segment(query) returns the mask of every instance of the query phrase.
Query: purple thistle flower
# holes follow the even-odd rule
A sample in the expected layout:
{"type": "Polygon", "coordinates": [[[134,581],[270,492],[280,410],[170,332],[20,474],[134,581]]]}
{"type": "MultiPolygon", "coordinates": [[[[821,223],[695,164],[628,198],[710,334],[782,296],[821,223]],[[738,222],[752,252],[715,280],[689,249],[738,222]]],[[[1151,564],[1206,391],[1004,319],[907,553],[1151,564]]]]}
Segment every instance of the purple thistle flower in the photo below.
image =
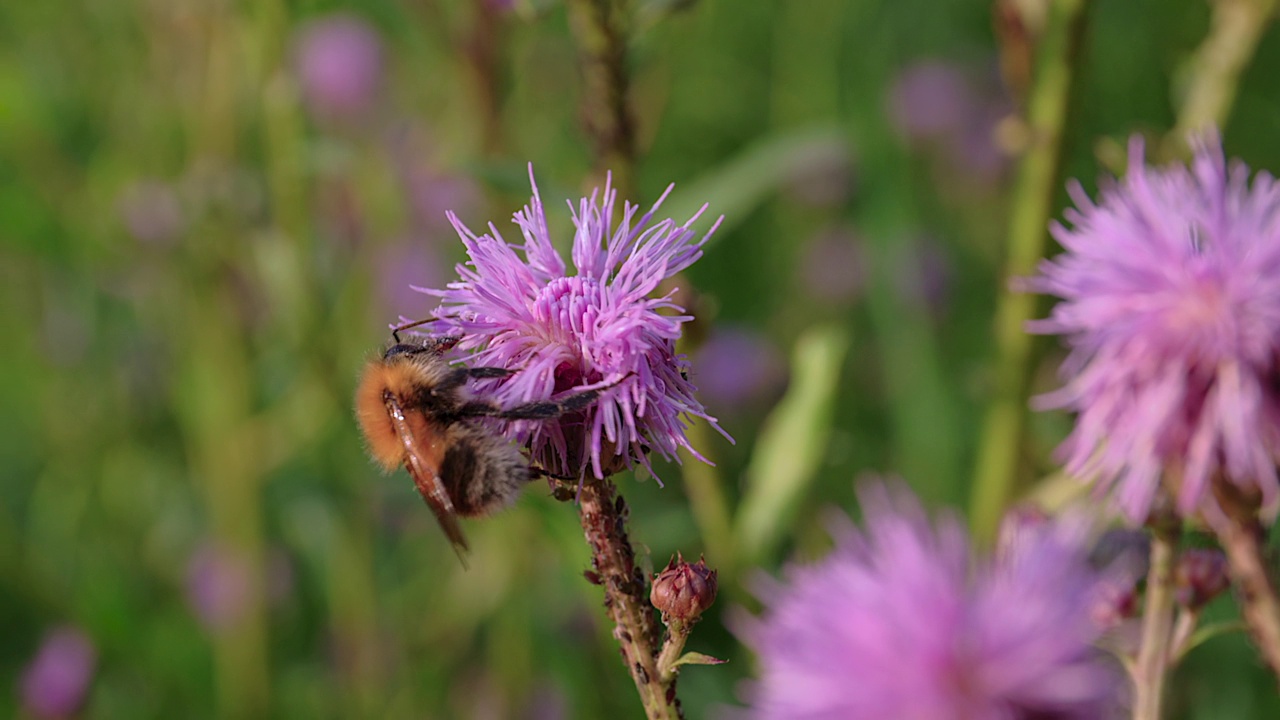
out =
{"type": "Polygon", "coordinates": [[[1104,718],[1115,699],[1115,673],[1092,644],[1100,634],[1089,614],[1099,577],[1087,562],[1087,526],[1080,522],[1025,523],[1002,536],[1008,540],[992,560],[974,560],[961,522],[955,516],[942,516],[934,528],[917,500],[904,488],[871,483],[859,490],[867,528],[859,530],[841,516],[833,553],[816,565],[788,568],[784,584],[775,583],[763,593],[764,615],[750,619],[740,633],[759,655],[761,677],[747,691],[753,718],[787,719],[1012,720],[1045,717],[1090,719],[1104,718]]]}
{"type": "Polygon", "coordinates": [[[576,229],[571,256],[576,273],[570,275],[561,254],[554,248],[531,166],[532,202],[512,217],[525,239],[522,247],[507,244],[492,223],[487,234],[476,236],[450,212],[448,216],[465,245],[470,261],[456,266],[461,279],[442,290],[420,289],[442,299],[430,331],[462,337],[457,349],[470,352],[471,364],[519,370],[511,377],[488,382],[484,392],[506,407],[592,388],[606,387],[591,408],[553,421],[522,421],[502,423],[507,434],[529,444],[533,461],[554,474],[583,477],[588,468],[597,479],[638,461],[649,469],[648,450],[672,460],[679,446],[703,460],[685,438],[686,415],[700,417],[720,429],[694,396],[695,389],[686,377],[687,360],[674,352],[682,323],[692,318],[667,295],[650,297],[662,282],[696,262],[719,221],[699,240],[691,227],[707,206],[681,225],[670,219],[652,222],[671,186],[646,214],[637,218],[638,207],[624,202],[620,224],[610,227],[615,214],[616,191],[607,180],[604,191],[582,199],[572,217],[576,229]]]}
{"type": "Polygon", "coordinates": [[[22,674],[19,686],[23,707],[35,717],[42,718],[68,717],[77,712],[83,704],[93,678],[97,655],[93,643],[82,631],[69,626],[63,626],[47,633],[36,655],[22,674]]]}
{"type": "Polygon", "coordinates": [[[1259,494],[1273,516],[1277,498],[1276,460],[1280,449],[1280,398],[1276,381],[1280,351],[1280,190],[1270,175],[1261,172],[1250,185],[1248,168],[1239,163],[1228,166],[1216,136],[1199,147],[1191,167],[1144,168],[1142,141],[1131,141],[1129,172],[1094,204],[1076,183],[1070,189],[1077,208],[1065,214],[1072,227],[1056,225],[1051,230],[1066,252],[1041,264],[1040,275],[1026,283],[1028,289],[1062,297],[1049,318],[1030,324],[1031,331],[1064,335],[1072,350],[1063,368],[1066,386],[1037,400],[1039,408],[1067,408],[1078,412],[1076,427],[1061,449],[1069,472],[1096,481],[1100,490],[1114,490],[1115,504],[1135,523],[1148,517],[1164,473],[1175,482],[1177,507],[1182,514],[1217,509],[1208,485],[1215,476],[1259,494]]]}

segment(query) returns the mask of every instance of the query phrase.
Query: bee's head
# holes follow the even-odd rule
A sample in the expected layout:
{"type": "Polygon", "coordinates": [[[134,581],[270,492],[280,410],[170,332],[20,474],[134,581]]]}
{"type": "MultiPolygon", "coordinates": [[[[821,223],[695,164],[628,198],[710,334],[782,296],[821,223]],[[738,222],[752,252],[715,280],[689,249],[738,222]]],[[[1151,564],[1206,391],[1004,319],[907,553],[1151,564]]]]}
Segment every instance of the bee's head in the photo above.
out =
{"type": "Polygon", "coordinates": [[[384,361],[393,359],[400,356],[417,354],[425,351],[428,349],[421,345],[398,342],[388,347],[383,356],[384,361]]]}

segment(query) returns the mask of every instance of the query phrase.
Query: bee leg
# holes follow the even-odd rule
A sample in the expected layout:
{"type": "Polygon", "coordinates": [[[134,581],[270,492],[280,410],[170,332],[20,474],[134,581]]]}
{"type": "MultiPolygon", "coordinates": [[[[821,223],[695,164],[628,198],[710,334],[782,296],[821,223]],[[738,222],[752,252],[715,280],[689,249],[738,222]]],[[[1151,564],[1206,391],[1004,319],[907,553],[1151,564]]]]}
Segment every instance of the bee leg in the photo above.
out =
{"type": "Polygon", "coordinates": [[[562,502],[577,501],[584,480],[575,477],[555,474],[536,466],[530,466],[529,470],[531,479],[536,479],[542,477],[548,478],[553,498],[562,502]]]}
{"type": "Polygon", "coordinates": [[[530,466],[529,471],[531,479],[546,478],[559,481],[572,481],[576,482],[578,478],[574,476],[562,475],[553,473],[543,468],[536,466],[530,466]]]}
{"type": "Polygon", "coordinates": [[[616,385],[632,375],[628,374],[616,381],[591,389],[572,394],[555,400],[537,401],[507,408],[503,408],[485,400],[474,400],[465,404],[456,413],[463,416],[479,416],[513,420],[526,419],[553,419],[569,413],[584,409],[593,403],[603,391],[616,385]]]}
{"type": "MultiPolygon", "coordinates": [[[[437,392],[445,392],[460,387],[470,378],[480,379],[505,377],[516,372],[507,369],[494,367],[482,367],[474,368],[452,367],[448,375],[440,379],[436,386],[437,392]]],[[[466,414],[477,414],[475,413],[462,413],[466,414]]]]}
{"type": "Polygon", "coordinates": [[[544,401],[527,403],[508,408],[504,408],[490,402],[479,400],[468,402],[457,410],[457,415],[492,417],[511,420],[530,419],[554,419],[568,413],[583,409],[595,401],[599,394],[597,389],[568,396],[557,401],[544,401]]]}
{"type": "Polygon", "coordinates": [[[500,378],[509,376],[516,373],[516,371],[497,367],[475,367],[466,369],[467,376],[474,379],[500,378]]]}

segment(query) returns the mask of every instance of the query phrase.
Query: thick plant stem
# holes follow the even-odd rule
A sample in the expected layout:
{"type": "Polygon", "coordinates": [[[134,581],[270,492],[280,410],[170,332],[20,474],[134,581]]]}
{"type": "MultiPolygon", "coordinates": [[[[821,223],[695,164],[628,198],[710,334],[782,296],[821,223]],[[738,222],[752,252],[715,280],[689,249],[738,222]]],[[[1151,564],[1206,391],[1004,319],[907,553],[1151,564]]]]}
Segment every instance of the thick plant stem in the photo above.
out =
{"type": "Polygon", "coordinates": [[[600,175],[612,170],[615,186],[622,197],[631,197],[634,189],[632,176],[636,153],[634,121],[629,106],[629,80],[627,64],[627,45],[629,18],[629,8],[626,0],[570,0],[568,5],[579,46],[583,76],[583,96],[582,119],[594,148],[596,172],[600,175]]]}
{"type": "MultiPolygon", "coordinates": [[[[1029,145],[1020,163],[1011,203],[1005,278],[1028,277],[1045,253],[1048,225],[1058,184],[1063,136],[1087,0],[1053,0],[1038,50],[1035,75],[1027,100],[1029,145]]],[[[985,416],[975,473],[971,517],[976,537],[988,542],[994,538],[1000,517],[1014,493],[1018,454],[1021,447],[1032,342],[1024,327],[1035,311],[1035,297],[1007,288],[998,301],[995,325],[996,367],[993,398],[985,416]]]]}
{"type": "Polygon", "coordinates": [[[1256,508],[1241,501],[1237,494],[1219,483],[1217,495],[1225,516],[1214,519],[1211,523],[1227,558],[1232,581],[1236,588],[1243,618],[1263,660],[1280,681],[1280,600],[1264,559],[1264,532],[1256,514],[1256,508]]]}
{"type": "Polygon", "coordinates": [[[618,641],[624,661],[633,679],[649,720],[674,720],[682,717],[673,682],[665,686],[659,673],[655,650],[660,640],[660,626],[646,592],[646,579],[643,572],[636,567],[634,553],[625,528],[627,508],[610,479],[589,482],[582,488],[580,498],[580,516],[586,539],[592,550],[594,570],[605,593],[605,607],[615,626],[613,636],[618,641]]]}
{"type": "Polygon", "coordinates": [[[1175,127],[1168,139],[1184,148],[1187,140],[1195,133],[1211,127],[1223,128],[1230,113],[1241,76],[1251,60],[1262,36],[1268,29],[1277,9],[1277,0],[1219,0],[1211,4],[1213,12],[1210,32],[1197,50],[1191,63],[1175,127]]]}
{"type": "Polygon", "coordinates": [[[1165,682],[1170,665],[1170,649],[1173,630],[1175,605],[1174,570],[1178,532],[1176,524],[1158,522],[1153,525],[1149,567],[1143,610],[1141,644],[1133,673],[1135,688],[1135,699],[1132,716],[1134,720],[1161,720],[1165,682]]]}

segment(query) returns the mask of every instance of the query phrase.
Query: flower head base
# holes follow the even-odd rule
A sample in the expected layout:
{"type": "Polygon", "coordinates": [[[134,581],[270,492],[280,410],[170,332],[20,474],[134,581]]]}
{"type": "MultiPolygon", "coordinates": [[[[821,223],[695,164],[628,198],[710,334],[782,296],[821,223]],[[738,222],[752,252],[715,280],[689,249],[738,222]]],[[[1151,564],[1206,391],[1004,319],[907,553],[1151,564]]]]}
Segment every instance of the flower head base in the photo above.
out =
{"type": "Polygon", "coordinates": [[[1041,717],[1097,719],[1104,716],[1116,687],[1112,673],[1091,645],[1101,632],[1089,618],[1098,577],[1088,564],[1085,525],[1050,521],[1012,531],[993,562],[973,560],[962,525],[953,517],[942,518],[935,531],[918,502],[904,490],[865,485],[860,492],[867,527],[863,532],[847,524],[836,533],[836,549],[818,565],[790,568],[786,584],[764,592],[765,612],[741,632],[759,654],[762,678],[749,691],[754,716],[776,720],[821,718],[929,720],[999,720],[1041,717]]]}
{"type": "Polygon", "coordinates": [[[572,218],[576,229],[571,255],[576,274],[569,275],[564,259],[553,246],[536,183],[531,203],[513,217],[526,240],[520,249],[506,243],[492,223],[489,234],[476,236],[451,213],[448,217],[464,242],[470,261],[457,267],[461,279],[442,290],[422,290],[442,298],[430,331],[462,337],[457,349],[471,352],[471,363],[518,370],[512,377],[491,381],[484,391],[501,405],[513,405],[552,398],[590,388],[604,388],[594,406],[554,421],[520,421],[505,423],[507,434],[528,443],[535,463],[557,475],[602,477],[637,461],[647,466],[649,450],[671,460],[680,446],[701,459],[685,438],[686,414],[715,422],[694,397],[683,357],[675,354],[675,343],[688,316],[668,296],[650,297],[661,282],[695,263],[719,221],[699,240],[691,227],[703,210],[681,225],[670,219],[652,222],[665,193],[648,212],[637,218],[638,207],[626,202],[618,226],[611,228],[617,193],[607,182],[603,193],[582,199],[572,218]]]}
{"type": "Polygon", "coordinates": [[[1247,167],[1226,164],[1216,139],[1198,148],[1193,166],[1156,170],[1143,167],[1143,144],[1135,139],[1130,148],[1130,168],[1124,180],[1104,192],[1096,205],[1075,185],[1070,189],[1078,209],[1066,213],[1072,227],[1055,226],[1052,231],[1066,252],[1045,264],[1028,289],[1062,297],[1049,319],[1033,323],[1032,331],[1063,334],[1073,349],[1063,369],[1067,386],[1039,400],[1040,406],[1069,408],[1079,413],[1075,429],[1062,448],[1070,472],[1097,480],[1102,490],[1114,489],[1118,507],[1134,522],[1148,517],[1163,475],[1174,480],[1178,510],[1184,514],[1216,508],[1209,484],[1217,476],[1257,494],[1274,511],[1277,498],[1276,460],[1280,450],[1280,388],[1276,382],[1280,352],[1280,190],[1269,175],[1259,174],[1250,186],[1247,167]]]}

